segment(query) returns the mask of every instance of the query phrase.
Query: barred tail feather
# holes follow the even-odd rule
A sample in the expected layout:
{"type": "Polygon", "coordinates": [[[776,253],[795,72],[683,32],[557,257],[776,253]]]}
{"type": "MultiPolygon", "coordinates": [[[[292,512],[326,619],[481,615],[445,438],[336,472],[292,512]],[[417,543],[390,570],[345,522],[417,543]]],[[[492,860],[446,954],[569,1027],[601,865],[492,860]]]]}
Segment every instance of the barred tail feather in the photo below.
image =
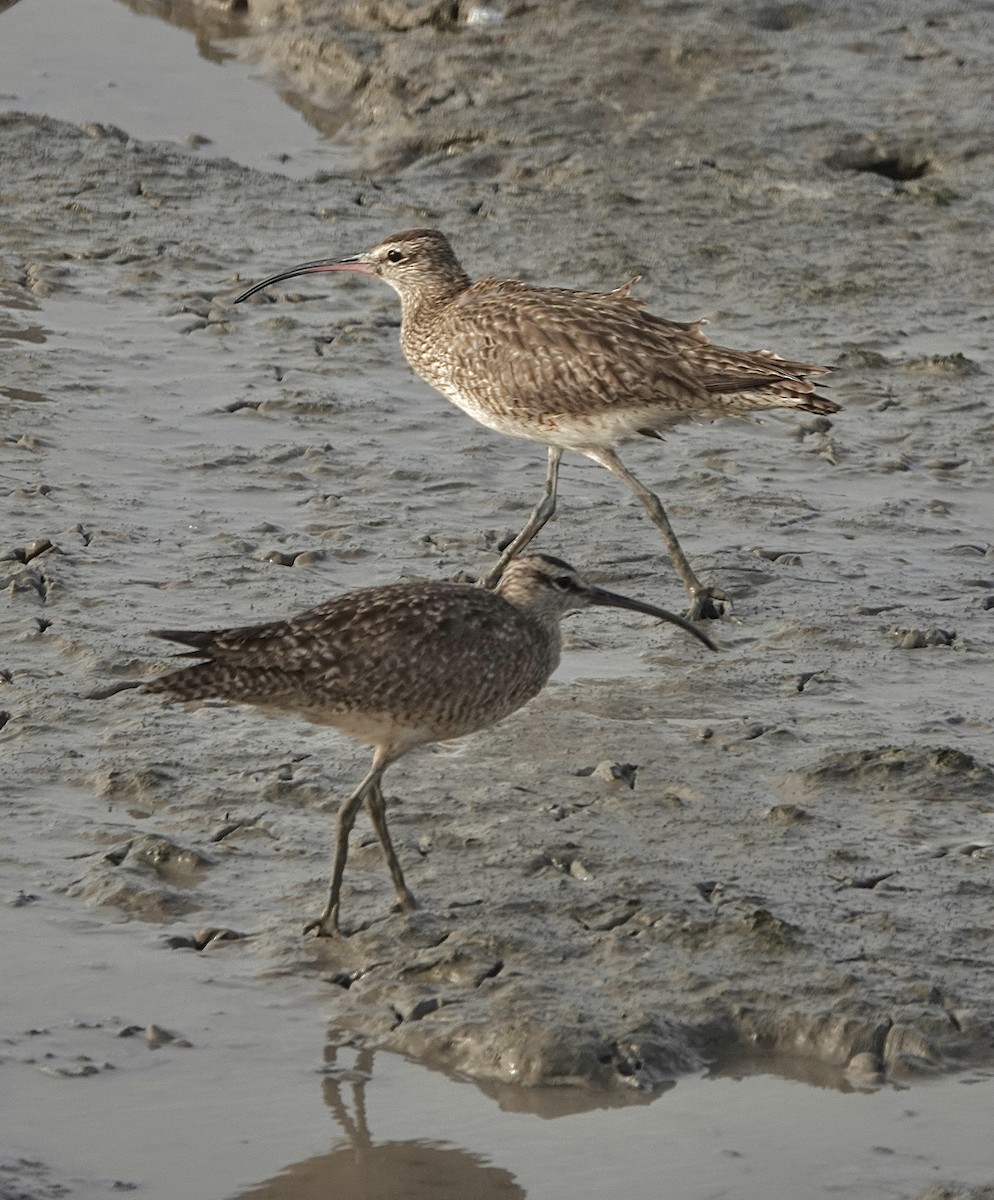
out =
{"type": "Polygon", "coordinates": [[[162,694],[176,700],[189,701],[215,698],[260,703],[279,690],[280,683],[285,681],[285,673],[274,671],[246,671],[238,665],[226,664],[211,661],[201,663],[173,671],[144,683],[143,691],[162,694]]]}
{"type": "Polygon", "coordinates": [[[801,397],[796,406],[805,411],[826,415],[841,411],[842,406],[835,402],[813,391],[811,394],[801,397]]]}
{"type": "Polygon", "coordinates": [[[159,630],[152,630],[149,635],[160,639],[204,649],[208,648],[217,635],[217,631],[159,630]]]}

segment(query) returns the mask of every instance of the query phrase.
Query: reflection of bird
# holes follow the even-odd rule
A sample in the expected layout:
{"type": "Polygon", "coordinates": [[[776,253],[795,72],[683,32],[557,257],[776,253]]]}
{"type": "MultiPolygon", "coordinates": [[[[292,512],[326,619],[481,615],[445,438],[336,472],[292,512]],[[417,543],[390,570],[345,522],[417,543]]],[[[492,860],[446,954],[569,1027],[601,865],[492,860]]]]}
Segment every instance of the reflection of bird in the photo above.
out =
{"type": "MultiPolygon", "coordinates": [[[[409,1200],[414,1196],[458,1197],[476,1200],[524,1200],[525,1193],[508,1170],[475,1153],[421,1136],[407,1140],[376,1140],[367,1120],[367,1089],[376,1094],[375,1052],[364,1047],[355,1051],[354,1068],[337,1063],[338,1046],[332,1043],[326,1053],[327,1062],[323,1071],[322,1093],[337,1126],[335,1149],[285,1166],[276,1177],[238,1193],[236,1200],[326,1200],[331,1197],[351,1197],[355,1200],[409,1200]]],[[[541,1089],[540,1092],[569,1090],[588,1097],[590,1090],[578,1089],[541,1089]]],[[[388,1078],[384,1090],[396,1090],[398,1080],[388,1078]]],[[[452,1085],[468,1089],[471,1085],[462,1081],[452,1085]]]]}
{"type": "Polygon", "coordinates": [[[662,535],[691,602],[690,617],[720,617],[722,594],[702,586],[683,552],[659,500],[623,464],[613,448],[623,439],[638,434],[658,438],[663,430],[686,420],[748,415],[772,408],[793,408],[827,415],[840,407],[817,393],[807,376],[823,374],[828,368],[786,360],[769,351],[735,351],[712,344],[700,329],[701,322],[677,323],[653,315],[630,293],[631,283],[606,294],[539,287],[488,277],[472,283],[442,233],[429,229],[394,234],[367,252],[349,258],[305,263],[266,279],[235,298],[237,303],[275,282],[311,272],[351,271],[380,277],[400,294],[402,306],[401,346],[411,366],[424,379],[472,417],[493,430],[547,444],[548,465],[544,496],[520,533],[481,581],[490,587],[555,512],[559,462],[564,450],[576,450],[610,470],[633,491],[662,535]]]}
{"type": "Polygon", "coordinates": [[[333,871],[327,904],[321,916],[304,928],[328,936],[338,929],[339,898],[350,833],[360,805],[365,802],[388,863],[401,908],[415,908],[389,836],[381,779],[385,769],[413,747],[482,730],[508,716],[540,691],[560,661],[560,620],[566,612],[592,604],[628,609],[678,624],[714,650],[712,641],[681,617],[589,584],[560,559],[534,554],[511,563],[494,592],[463,584],[425,582],[376,587],[346,594],[289,620],[249,627],[204,632],[163,632],[157,635],[195,647],[188,656],[206,660],[150,681],[144,688],[182,701],[218,697],[249,703],[277,712],[294,712],[318,724],[329,724],[375,748],[371,769],[338,811],[333,871]]]}

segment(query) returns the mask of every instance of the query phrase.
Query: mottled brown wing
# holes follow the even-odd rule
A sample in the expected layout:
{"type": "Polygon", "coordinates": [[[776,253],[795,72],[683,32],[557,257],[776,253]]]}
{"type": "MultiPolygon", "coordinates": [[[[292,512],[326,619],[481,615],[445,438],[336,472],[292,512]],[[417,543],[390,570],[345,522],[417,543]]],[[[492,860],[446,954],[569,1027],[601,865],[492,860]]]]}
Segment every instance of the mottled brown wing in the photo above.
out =
{"type": "Polygon", "coordinates": [[[512,711],[542,687],[549,670],[537,662],[540,649],[529,621],[495,594],[474,587],[448,584],[404,584],[349,593],[286,621],[211,632],[165,635],[197,646],[202,662],[151,681],[146,689],[186,700],[218,697],[303,710],[320,707],[411,713],[423,708],[427,719],[437,721],[440,705],[447,721],[467,724],[458,710],[486,695],[490,701],[487,724],[503,715],[492,702],[492,690],[498,684],[507,691],[512,711]]]}
{"type": "Polygon", "coordinates": [[[449,384],[495,408],[513,407],[517,413],[536,412],[582,415],[615,403],[626,405],[648,403],[664,397],[680,407],[706,403],[707,395],[684,366],[679,353],[688,336],[688,327],[648,318],[642,303],[624,295],[583,293],[557,289],[537,289],[507,281],[481,280],[441,313],[431,336],[435,346],[444,347],[448,362],[439,362],[438,373],[447,375],[449,384]]]}
{"type": "MultiPolygon", "coordinates": [[[[481,280],[441,313],[432,331],[432,345],[442,348],[423,374],[448,395],[454,390],[496,412],[520,418],[560,415],[579,417],[608,414],[614,409],[653,410],[662,424],[668,411],[675,418],[788,403],[806,407],[814,388],[804,377],[826,369],[788,361],[769,351],[738,352],[715,345],[700,331],[700,322],[676,323],[650,314],[623,290],[602,294],[535,288],[510,281],[481,280]],[[743,393],[741,404],[711,398],[743,393]]],[[[819,401],[817,411],[833,411],[831,402],[819,401]]]]}

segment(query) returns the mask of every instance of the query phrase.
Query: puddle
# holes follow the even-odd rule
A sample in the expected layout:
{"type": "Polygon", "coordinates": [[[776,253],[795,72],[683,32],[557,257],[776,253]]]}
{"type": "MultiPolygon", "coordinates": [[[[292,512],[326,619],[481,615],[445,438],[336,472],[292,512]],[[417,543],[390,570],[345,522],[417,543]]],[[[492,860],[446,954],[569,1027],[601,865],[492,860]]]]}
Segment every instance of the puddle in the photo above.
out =
{"type": "Polygon", "coordinates": [[[513,1094],[530,1112],[503,1111],[497,1120],[493,1100],[472,1085],[456,1083],[390,1055],[332,1052],[336,1068],[322,1086],[332,1120],[328,1150],[288,1166],[277,1176],[238,1194],[241,1200],[310,1200],[340,1194],[366,1200],[414,1195],[555,1198],[565,1194],[584,1200],[615,1194],[637,1197],[671,1195],[690,1200],[727,1196],[742,1200],[767,1200],[772,1196],[852,1196],[867,1200],[915,1192],[942,1178],[981,1182],[990,1171],[987,1122],[994,1079],[976,1075],[902,1091],[888,1089],[871,1094],[846,1093],[772,1076],[685,1079],[652,1103],[561,1114],[563,1093],[513,1094]],[[417,1096],[416,1106],[398,1106],[397,1093],[417,1096]]]}
{"type": "Polygon", "coordinates": [[[979,1183],[992,1171],[988,1121],[994,1098],[994,1076],[985,1072],[867,1093],[847,1091],[841,1076],[823,1068],[795,1079],[730,1070],[682,1080],[654,1099],[636,1095],[601,1108],[597,1094],[571,1089],[527,1090],[462,1083],[391,1054],[343,1048],[338,1031],[325,1032],[329,988],[278,980],[259,986],[248,960],[232,947],[202,954],[165,951],[158,932],[42,904],[0,908],[3,942],[17,948],[17,971],[8,975],[0,1008],[5,1091],[17,1099],[5,1115],[5,1159],[43,1164],[49,1180],[70,1183],[74,1197],[110,1196],[135,1187],[144,1200],[173,1200],[177,1195],[248,1200],[378,1200],[406,1196],[513,1197],[599,1199],[609,1194],[651,1198],[664,1193],[686,1199],[768,1200],[770,1196],[889,1198],[913,1194],[942,1179],[979,1183]],[[153,1050],[141,1030],[155,1022],[180,1038],[153,1050]],[[81,1063],[93,1073],[73,1077],[81,1063]]]}
{"type": "Polygon", "coordinates": [[[17,969],[5,984],[0,1007],[4,1091],[16,1100],[6,1115],[2,1164],[23,1159],[44,1163],[54,1182],[71,1183],[71,1195],[89,1197],[118,1194],[137,1183],[142,1197],[221,1197],[278,1169],[288,1157],[310,1155],[324,1136],[317,1074],[324,1019],[311,984],[272,983],[260,989],[252,971],[240,967],[236,957],[165,951],[158,929],[128,923],[108,924],[107,915],[52,910],[43,897],[37,904],[0,907],[3,943],[16,951],[17,969]],[[153,1050],[141,1032],[125,1037],[123,1031],[154,1024],[177,1035],[178,1040],[153,1050]]]}
{"type": "Polygon", "coordinates": [[[116,125],[137,139],[172,141],[194,149],[190,139],[209,139],[196,150],[203,157],[224,156],[253,167],[299,178],[334,168],[340,153],[276,94],[254,68],[224,55],[222,40],[213,46],[199,42],[192,32],[131,10],[118,0],[21,0],[0,14],[0,110],[38,113],[65,120],[116,125]]]}

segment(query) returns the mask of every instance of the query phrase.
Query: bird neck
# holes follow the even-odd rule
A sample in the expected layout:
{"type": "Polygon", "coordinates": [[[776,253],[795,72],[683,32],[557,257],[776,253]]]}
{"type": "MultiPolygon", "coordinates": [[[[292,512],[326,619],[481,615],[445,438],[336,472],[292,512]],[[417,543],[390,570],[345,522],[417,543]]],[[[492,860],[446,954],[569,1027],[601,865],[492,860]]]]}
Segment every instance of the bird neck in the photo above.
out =
{"type": "Polygon", "coordinates": [[[407,287],[399,291],[402,308],[402,327],[408,331],[429,323],[444,308],[458,299],[471,285],[471,280],[461,269],[451,268],[444,271],[434,272],[430,278],[420,281],[416,287],[407,287]]]}
{"type": "Polygon", "coordinates": [[[531,581],[520,581],[512,574],[503,576],[496,591],[500,597],[515,608],[541,631],[541,635],[555,647],[557,655],[561,640],[560,623],[564,613],[562,605],[554,594],[544,595],[537,594],[531,581]]]}

